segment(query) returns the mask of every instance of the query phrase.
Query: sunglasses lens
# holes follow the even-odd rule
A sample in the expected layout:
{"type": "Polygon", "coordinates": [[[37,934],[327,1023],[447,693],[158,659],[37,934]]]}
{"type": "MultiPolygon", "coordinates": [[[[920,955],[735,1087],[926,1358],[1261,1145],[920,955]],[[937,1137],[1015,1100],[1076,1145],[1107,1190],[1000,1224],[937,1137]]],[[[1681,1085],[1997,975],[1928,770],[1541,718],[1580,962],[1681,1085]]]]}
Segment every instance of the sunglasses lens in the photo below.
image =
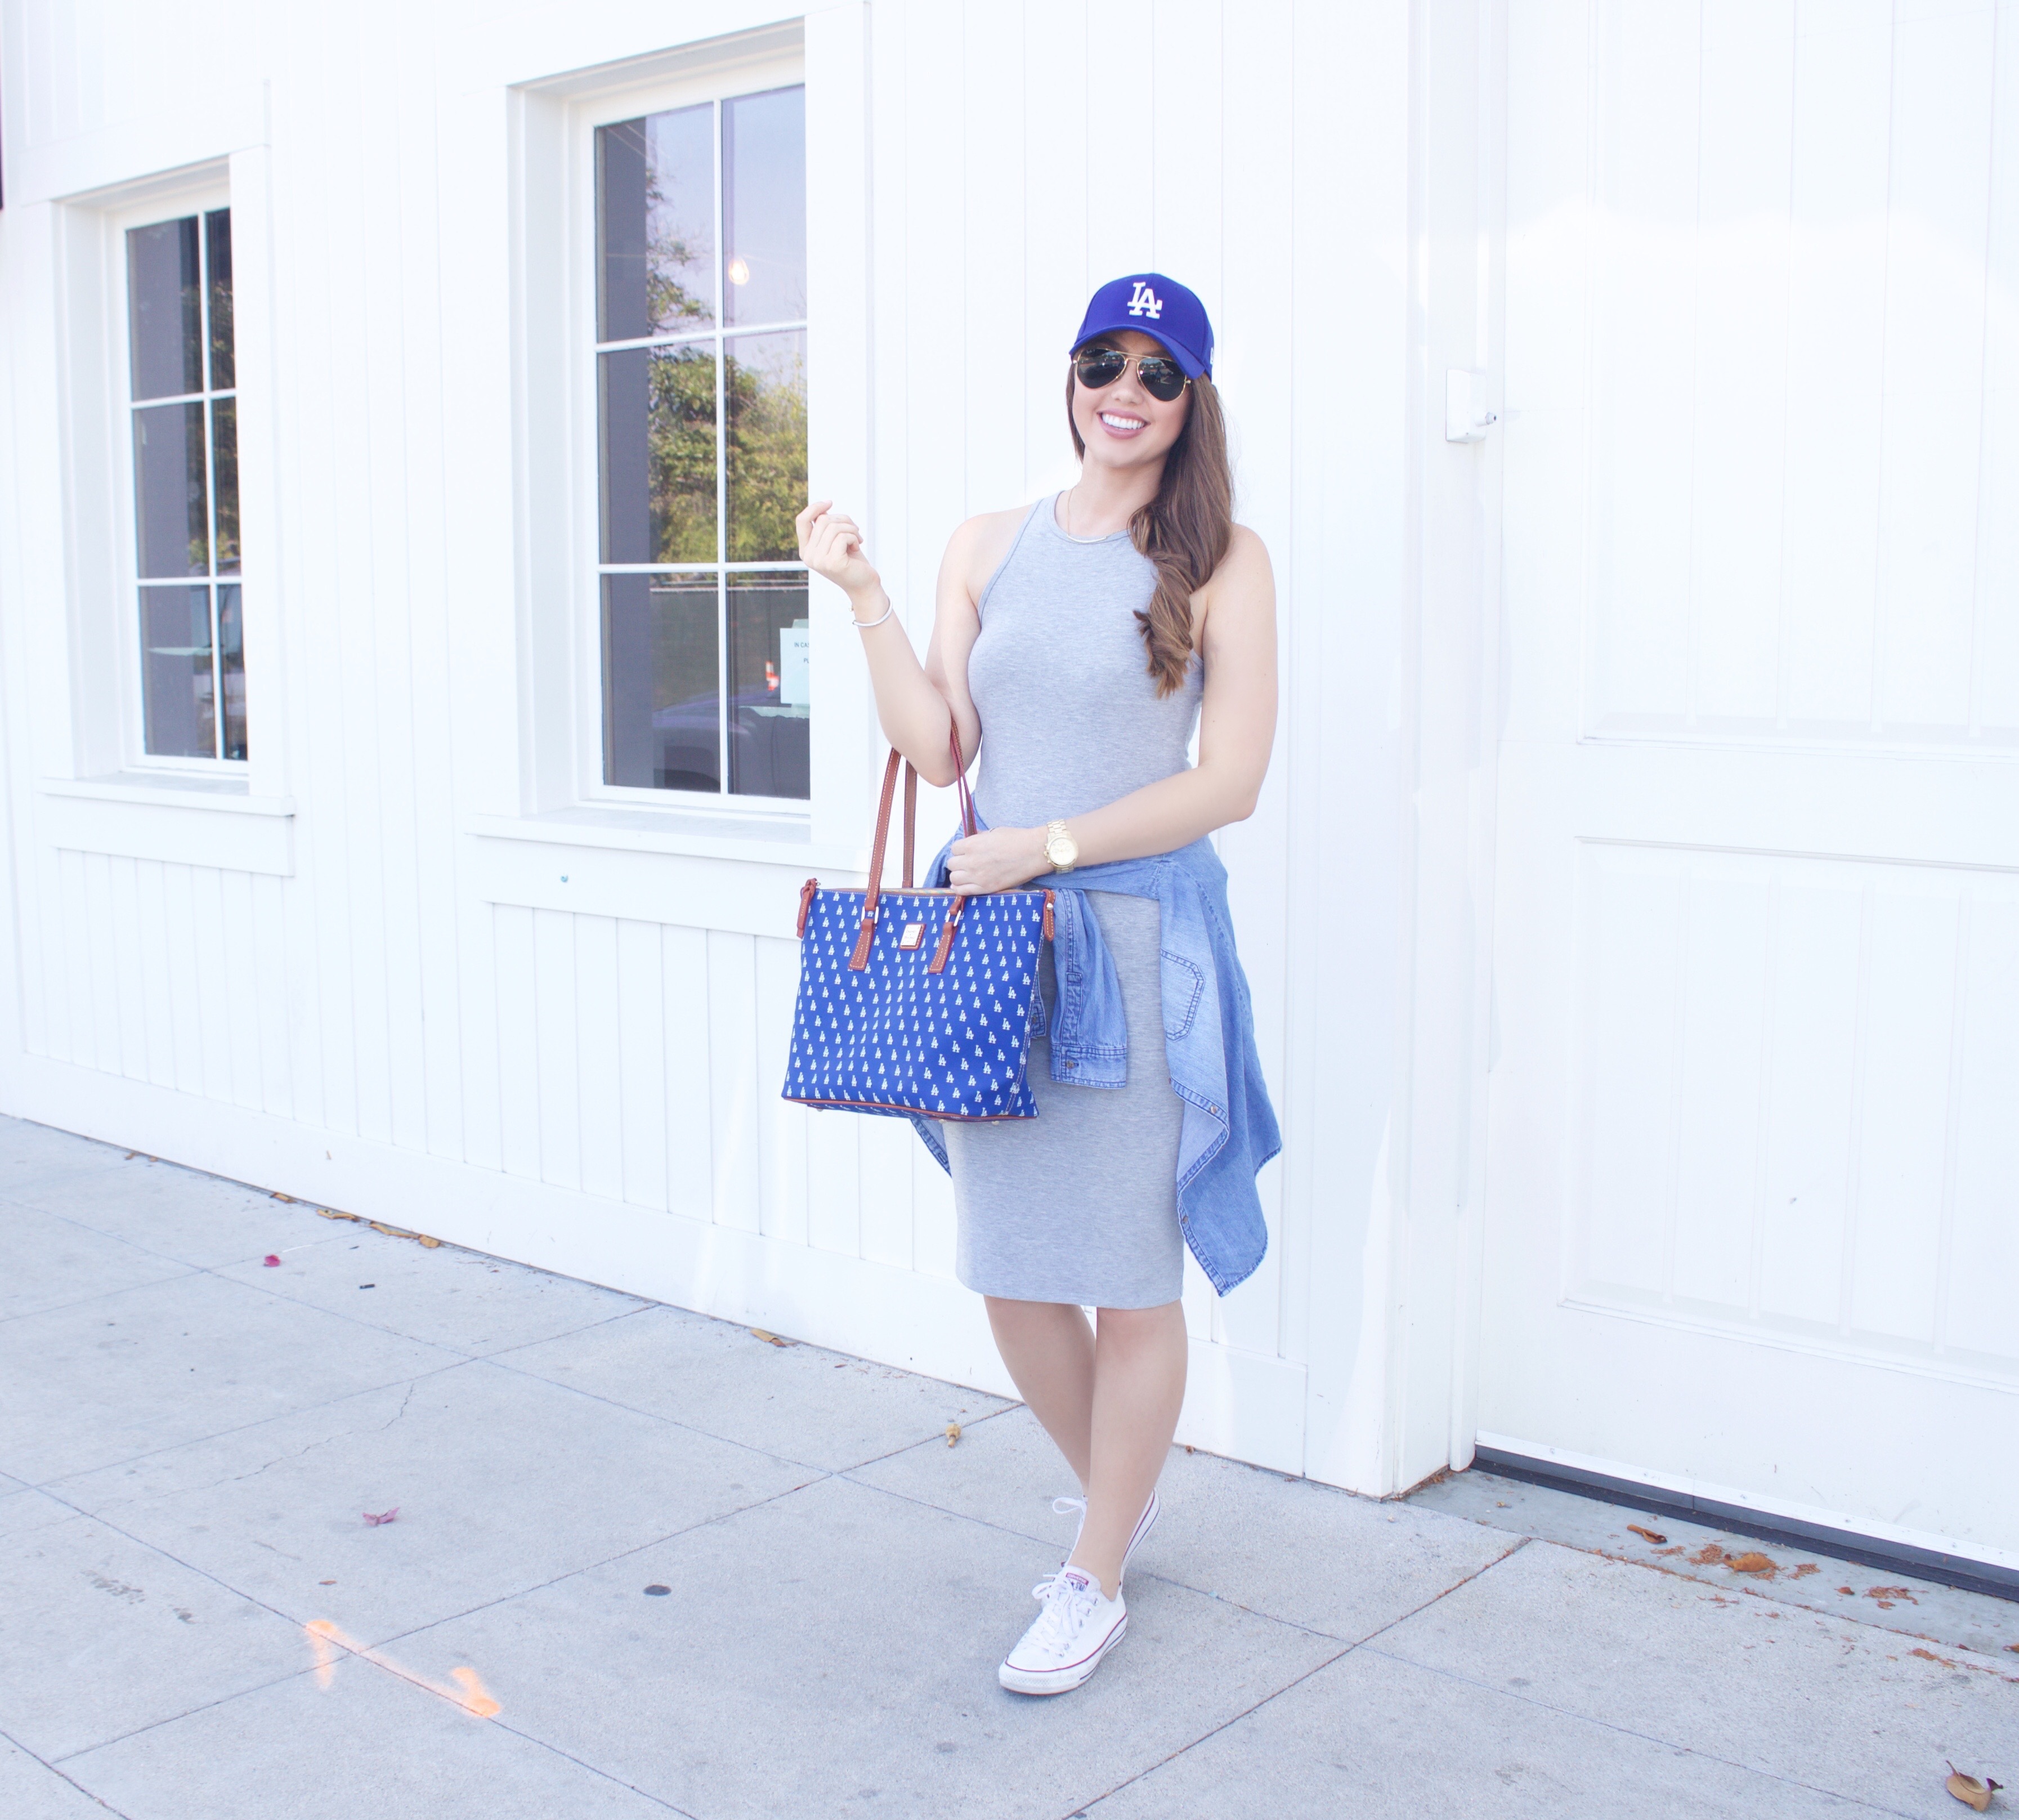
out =
{"type": "Polygon", "coordinates": [[[1090,389],[1102,389],[1118,379],[1125,368],[1125,357],[1112,349],[1096,348],[1084,351],[1077,357],[1077,370],[1081,382],[1090,389]]]}
{"type": "Polygon", "coordinates": [[[1183,391],[1186,382],[1183,370],[1173,361],[1154,356],[1139,361],[1137,372],[1144,390],[1154,398],[1164,403],[1175,401],[1183,391]]]}

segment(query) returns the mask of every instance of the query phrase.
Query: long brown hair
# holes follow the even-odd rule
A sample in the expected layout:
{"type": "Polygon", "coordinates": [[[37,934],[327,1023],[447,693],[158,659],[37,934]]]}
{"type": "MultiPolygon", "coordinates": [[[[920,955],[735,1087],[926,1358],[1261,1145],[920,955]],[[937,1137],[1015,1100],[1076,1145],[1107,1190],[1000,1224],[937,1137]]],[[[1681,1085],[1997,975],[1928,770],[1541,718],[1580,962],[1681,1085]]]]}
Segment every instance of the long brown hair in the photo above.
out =
{"type": "MultiPolygon", "coordinates": [[[[1232,536],[1231,482],[1222,409],[1212,379],[1202,375],[1191,381],[1187,420],[1167,455],[1156,496],[1133,514],[1129,529],[1135,547],[1155,565],[1158,582],[1148,608],[1136,614],[1160,699],[1181,689],[1194,648],[1191,596],[1207,582],[1229,549],[1232,536]]],[[[1083,459],[1086,450],[1072,411],[1076,375],[1069,364],[1066,396],[1069,427],[1077,455],[1083,459]]]]}

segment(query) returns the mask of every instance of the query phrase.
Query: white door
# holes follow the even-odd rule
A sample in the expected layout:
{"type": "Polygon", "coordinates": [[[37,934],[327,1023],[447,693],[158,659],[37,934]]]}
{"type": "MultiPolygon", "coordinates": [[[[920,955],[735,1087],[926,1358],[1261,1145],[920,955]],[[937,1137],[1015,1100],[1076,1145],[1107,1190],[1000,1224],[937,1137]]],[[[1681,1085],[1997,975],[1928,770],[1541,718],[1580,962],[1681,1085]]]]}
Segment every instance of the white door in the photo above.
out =
{"type": "Polygon", "coordinates": [[[2019,3],[1995,0],[1517,0],[1510,6],[1504,673],[1481,1435],[1485,1443],[2019,1565],[2019,3]]]}

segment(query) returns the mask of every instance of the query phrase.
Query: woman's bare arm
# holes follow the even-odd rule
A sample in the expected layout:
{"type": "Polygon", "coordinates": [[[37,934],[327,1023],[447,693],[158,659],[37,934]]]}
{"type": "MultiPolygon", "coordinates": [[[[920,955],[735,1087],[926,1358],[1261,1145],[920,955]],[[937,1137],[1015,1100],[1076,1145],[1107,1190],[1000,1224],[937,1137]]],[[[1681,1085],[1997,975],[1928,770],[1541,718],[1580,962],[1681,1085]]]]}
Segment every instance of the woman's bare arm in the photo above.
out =
{"type": "Polygon", "coordinates": [[[844,589],[859,625],[883,734],[929,783],[944,788],[955,781],[948,735],[950,724],[959,728],[962,755],[971,764],[981,738],[979,717],[966,689],[966,658],[980,629],[975,602],[1007,548],[1024,514],[1020,510],[981,515],[960,525],[949,541],[937,583],[935,620],[926,661],[921,665],[903,624],[894,615],[875,625],[891,605],[879,577],[864,553],[860,528],[828,502],[814,502],[797,517],[801,554],[810,567],[844,589]]]}

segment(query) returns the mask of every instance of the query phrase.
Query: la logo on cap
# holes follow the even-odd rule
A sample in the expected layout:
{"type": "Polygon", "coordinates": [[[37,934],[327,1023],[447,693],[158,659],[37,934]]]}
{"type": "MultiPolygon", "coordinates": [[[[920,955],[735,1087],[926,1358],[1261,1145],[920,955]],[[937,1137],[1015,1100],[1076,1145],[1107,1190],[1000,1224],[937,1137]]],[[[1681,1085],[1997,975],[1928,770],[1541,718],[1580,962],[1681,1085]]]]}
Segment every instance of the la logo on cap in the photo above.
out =
{"type": "Polygon", "coordinates": [[[1150,287],[1147,280],[1137,280],[1127,308],[1131,316],[1146,316],[1154,320],[1160,318],[1162,305],[1150,287]]]}

